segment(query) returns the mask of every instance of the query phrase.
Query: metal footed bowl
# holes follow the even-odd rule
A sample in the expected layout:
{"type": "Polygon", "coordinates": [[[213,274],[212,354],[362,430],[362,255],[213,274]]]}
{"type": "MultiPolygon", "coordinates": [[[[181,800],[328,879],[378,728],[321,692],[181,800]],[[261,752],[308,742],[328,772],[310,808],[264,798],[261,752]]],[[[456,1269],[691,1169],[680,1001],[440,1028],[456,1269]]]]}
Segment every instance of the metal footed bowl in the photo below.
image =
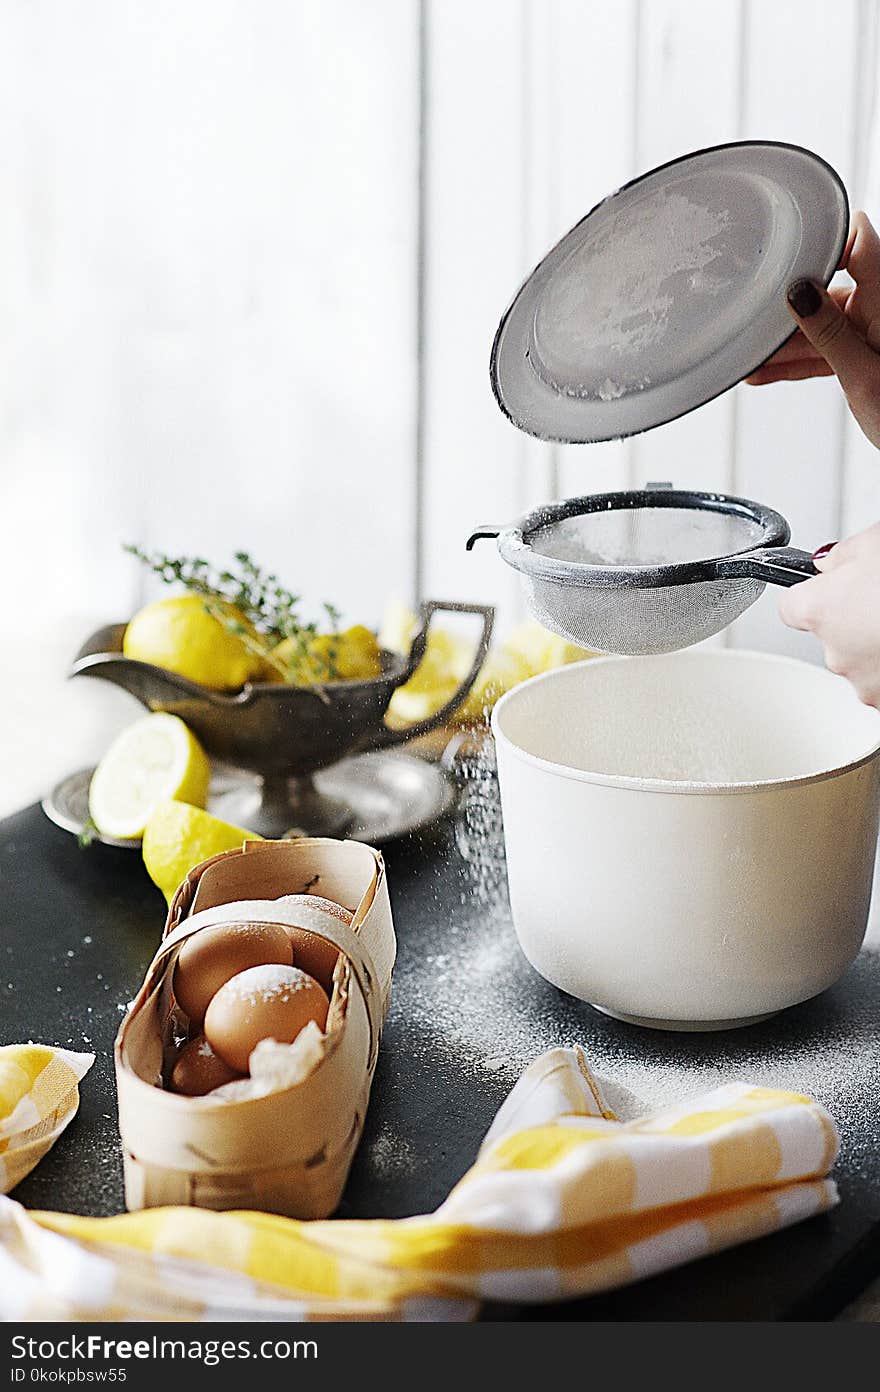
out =
{"type": "Polygon", "coordinates": [[[307,688],[271,683],[248,683],[236,692],[208,689],[155,665],[128,658],[122,652],[125,623],[110,624],[94,633],[78,652],[69,675],[95,677],[115,683],[140,700],[149,710],[173,713],[185,721],[212,759],[259,776],[260,786],[246,822],[250,829],[270,838],[283,837],[286,833],[335,835],[344,832],[351,819],[350,806],[316,787],[313,775],[348,755],[397,745],[441,726],[465,699],[485,659],[493,631],[494,609],[490,606],[458,602],[426,601],[420,608],[420,625],[408,656],[382,650],[382,675],[367,680],[337,681],[307,688]],[[424,656],[429,626],[439,612],[474,614],[481,618],[481,631],[470,669],[453,696],[432,717],[397,729],[384,720],[394,691],[411,677],[424,656]]]}

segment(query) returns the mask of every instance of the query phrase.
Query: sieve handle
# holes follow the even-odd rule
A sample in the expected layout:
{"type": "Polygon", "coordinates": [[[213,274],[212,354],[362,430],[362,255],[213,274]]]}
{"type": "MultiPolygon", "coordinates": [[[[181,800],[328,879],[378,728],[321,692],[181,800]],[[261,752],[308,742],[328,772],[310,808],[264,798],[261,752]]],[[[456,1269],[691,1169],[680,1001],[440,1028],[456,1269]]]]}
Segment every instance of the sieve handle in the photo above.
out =
{"type": "Polygon", "coordinates": [[[718,563],[717,572],[719,578],[753,578],[784,587],[790,587],[818,574],[811,554],[793,547],[767,547],[728,558],[718,563]]]}
{"type": "Polygon", "coordinates": [[[511,524],[483,524],[474,529],[470,535],[466,543],[466,550],[471,551],[478,540],[490,539],[497,540],[502,531],[506,530],[511,524]]]}

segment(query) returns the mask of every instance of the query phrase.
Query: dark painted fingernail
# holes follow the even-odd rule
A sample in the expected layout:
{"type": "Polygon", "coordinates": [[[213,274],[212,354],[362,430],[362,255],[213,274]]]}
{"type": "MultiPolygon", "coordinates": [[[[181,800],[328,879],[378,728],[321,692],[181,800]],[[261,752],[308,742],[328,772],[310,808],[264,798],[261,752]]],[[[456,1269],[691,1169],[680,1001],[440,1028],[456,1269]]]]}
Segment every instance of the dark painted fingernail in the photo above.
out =
{"type": "Polygon", "coordinates": [[[837,543],[835,542],[831,542],[823,545],[814,552],[812,558],[814,562],[824,559],[834,548],[837,543]]]}
{"type": "Polygon", "coordinates": [[[799,317],[808,318],[815,314],[819,309],[822,303],[822,297],[818,289],[810,280],[800,279],[792,284],[787,291],[787,298],[789,303],[799,317]]]}

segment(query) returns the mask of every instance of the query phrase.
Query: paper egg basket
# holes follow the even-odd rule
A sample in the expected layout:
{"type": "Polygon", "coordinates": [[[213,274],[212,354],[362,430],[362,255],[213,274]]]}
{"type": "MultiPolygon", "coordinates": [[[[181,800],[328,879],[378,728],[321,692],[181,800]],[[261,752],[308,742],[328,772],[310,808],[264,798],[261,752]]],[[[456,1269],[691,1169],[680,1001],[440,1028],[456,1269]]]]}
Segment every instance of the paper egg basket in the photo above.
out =
{"type": "Polygon", "coordinates": [[[281,842],[252,842],[198,865],[179,888],[169,911],[163,940],[117,1036],[114,1053],[127,1208],[133,1210],[164,1205],[254,1209],[307,1219],[327,1217],[337,1207],[363,1128],[383,1024],[387,1012],[396,946],[383,859],[375,849],[354,841],[305,839],[281,842]],[[338,947],[341,954],[335,970],[324,1055],[297,1084],[261,1096],[241,1098],[190,1098],[157,1087],[171,1055],[176,1006],[172,990],[173,969],[180,946],[190,935],[221,922],[293,922],[282,906],[266,902],[307,892],[342,904],[354,914],[350,927],[336,919],[316,933],[338,947]]]}

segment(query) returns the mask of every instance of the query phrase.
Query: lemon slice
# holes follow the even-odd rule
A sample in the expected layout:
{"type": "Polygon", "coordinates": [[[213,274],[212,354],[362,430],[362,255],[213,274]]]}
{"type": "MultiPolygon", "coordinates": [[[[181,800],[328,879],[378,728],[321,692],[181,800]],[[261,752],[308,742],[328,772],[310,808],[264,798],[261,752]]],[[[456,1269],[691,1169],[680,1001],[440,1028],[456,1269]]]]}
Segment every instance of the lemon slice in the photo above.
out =
{"type": "Polygon", "coordinates": [[[168,713],[154,713],[139,720],[121,732],[101,760],[92,777],[89,794],[89,809],[92,820],[100,833],[120,839],[134,839],[140,837],[151,814],[159,802],[174,796],[202,806],[206,802],[210,772],[209,761],[201,746],[181,719],[168,713]]]}
{"type": "Polygon", "coordinates": [[[258,841],[264,839],[254,833],[228,823],[199,808],[181,801],[167,800],[156,805],[144,830],[142,848],[143,859],[148,873],[170,903],[178,886],[194,866],[224,851],[238,848],[246,841],[258,841]]]}

